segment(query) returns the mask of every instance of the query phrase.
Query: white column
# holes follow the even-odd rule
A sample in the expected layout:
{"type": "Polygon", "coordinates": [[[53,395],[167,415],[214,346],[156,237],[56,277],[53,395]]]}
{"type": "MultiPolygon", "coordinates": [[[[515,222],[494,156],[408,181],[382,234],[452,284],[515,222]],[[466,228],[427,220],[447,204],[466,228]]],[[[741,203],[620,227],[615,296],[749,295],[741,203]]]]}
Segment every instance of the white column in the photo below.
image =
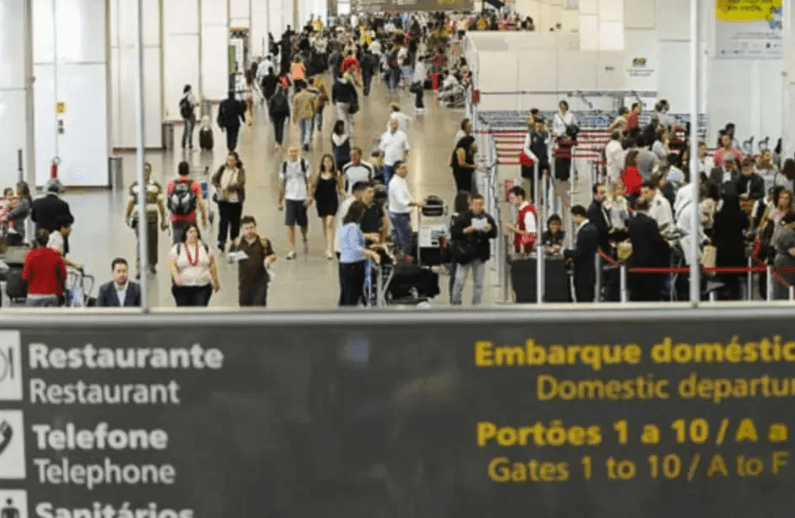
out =
{"type": "Polygon", "coordinates": [[[267,51],[269,26],[269,13],[267,1],[252,1],[251,6],[251,51],[253,56],[264,56],[267,51]]]}
{"type": "MultiPolygon", "coordinates": [[[[3,136],[0,140],[0,163],[5,165],[0,171],[0,185],[13,186],[18,179],[17,167],[18,159],[18,150],[23,150],[24,161],[29,162],[34,157],[29,157],[26,148],[27,123],[26,109],[25,72],[26,67],[24,50],[25,28],[23,23],[26,0],[4,0],[0,5],[0,127],[4,128],[3,136]]],[[[24,162],[23,167],[27,170],[28,164],[24,162]]]]}
{"type": "Polygon", "coordinates": [[[230,11],[227,11],[227,0],[201,0],[201,9],[202,37],[201,70],[202,92],[205,99],[218,101],[226,99],[229,85],[228,56],[229,26],[231,22],[228,18],[228,13],[231,13],[231,2],[229,5],[230,11]]]}
{"type": "Polygon", "coordinates": [[[37,183],[43,184],[49,176],[49,164],[56,152],[61,158],[60,177],[66,185],[104,186],[108,183],[107,158],[109,154],[106,47],[106,11],[104,2],[98,4],[93,0],[73,0],[67,4],[50,0],[35,0],[34,7],[35,106],[37,183]],[[55,109],[57,101],[63,103],[64,113],[57,115],[55,109]],[[58,132],[58,119],[63,120],[63,132],[58,132]]]}
{"type": "MultiPolygon", "coordinates": [[[[131,0],[110,0],[110,46],[111,106],[111,144],[113,148],[131,149],[136,146],[135,88],[135,72],[137,68],[136,28],[137,6],[131,0]]],[[[160,11],[160,0],[143,0],[144,36],[144,91],[145,147],[150,149],[161,147],[162,98],[162,85],[160,11]]]]}
{"type": "Polygon", "coordinates": [[[199,0],[162,0],[163,26],[163,120],[180,120],[178,103],[186,84],[190,84],[196,93],[200,95],[199,30],[199,0]]]}
{"type": "Polygon", "coordinates": [[[783,38],[782,42],[783,54],[783,83],[782,102],[781,111],[783,115],[782,126],[782,142],[783,146],[782,153],[784,157],[792,157],[795,150],[795,132],[792,127],[795,119],[792,114],[795,107],[795,52],[792,47],[795,43],[795,34],[793,30],[795,26],[795,12],[792,8],[795,4],[792,0],[783,0],[783,38]]]}

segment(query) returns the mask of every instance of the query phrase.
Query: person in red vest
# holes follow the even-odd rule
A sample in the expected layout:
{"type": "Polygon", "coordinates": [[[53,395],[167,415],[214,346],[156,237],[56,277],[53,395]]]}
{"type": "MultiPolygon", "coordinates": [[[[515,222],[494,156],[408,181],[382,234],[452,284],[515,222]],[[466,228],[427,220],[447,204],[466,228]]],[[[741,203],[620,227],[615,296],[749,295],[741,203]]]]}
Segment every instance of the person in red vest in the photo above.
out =
{"type": "Polygon", "coordinates": [[[537,212],[534,206],[526,200],[526,192],[521,186],[516,186],[511,189],[508,197],[511,204],[518,209],[517,225],[507,224],[506,227],[507,231],[514,234],[514,248],[518,253],[525,254],[529,254],[532,250],[535,244],[537,237],[537,212]]]}

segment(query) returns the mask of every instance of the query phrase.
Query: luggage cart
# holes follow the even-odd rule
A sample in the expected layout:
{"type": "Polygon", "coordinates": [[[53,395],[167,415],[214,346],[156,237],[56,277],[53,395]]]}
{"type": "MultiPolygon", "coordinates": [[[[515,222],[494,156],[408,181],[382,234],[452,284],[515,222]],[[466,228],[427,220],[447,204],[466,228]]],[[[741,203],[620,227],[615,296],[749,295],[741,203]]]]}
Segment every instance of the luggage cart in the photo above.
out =
{"type": "Polygon", "coordinates": [[[416,260],[418,266],[437,266],[442,264],[442,245],[449,236],[448,221],[424,222],[422,218],[444,218],[447,214],[447,207],[441,198],[431,195],[424,200],[425,206],[419,211],[418,222],[416,260]]]}
{"type": "Polygon", "coordinates": [[[207,207],[209,224],[212,225],[214,221],[214,215],[213,206],[210,193],[210,166],[191,166],[191,177],[200,183],[202,193],[202,197],[207,207]]]}
{"type": "Polygon", "coordinates": [[[91,307],[96,305],[96,299],[90,296],[96,281],[92,275],[85,274],[83,270],[69,268],[67,271],[67,279],[65,285],[65,307],[91,307]]]}

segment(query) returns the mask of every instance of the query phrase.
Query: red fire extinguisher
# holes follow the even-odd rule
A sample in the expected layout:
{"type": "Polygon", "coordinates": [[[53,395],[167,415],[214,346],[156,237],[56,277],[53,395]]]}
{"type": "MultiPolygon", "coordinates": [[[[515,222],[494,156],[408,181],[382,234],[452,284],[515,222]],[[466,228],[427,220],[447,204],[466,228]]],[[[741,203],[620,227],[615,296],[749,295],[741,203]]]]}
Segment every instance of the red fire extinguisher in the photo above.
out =
{"type": "Polygon", "coordinates": [[[50,175],[52,179],[53,179],[57,178],[58,174],[58,167],[60,163],[60,158],[56,156],[52,159],[51,166],[51,170],[50,175]]]}

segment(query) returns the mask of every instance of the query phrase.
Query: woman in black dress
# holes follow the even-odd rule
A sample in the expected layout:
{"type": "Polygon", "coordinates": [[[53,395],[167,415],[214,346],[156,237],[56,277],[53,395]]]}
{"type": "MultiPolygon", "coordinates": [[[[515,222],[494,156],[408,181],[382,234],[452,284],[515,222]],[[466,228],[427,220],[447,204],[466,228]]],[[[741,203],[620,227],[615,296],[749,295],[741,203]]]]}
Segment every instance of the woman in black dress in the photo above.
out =
{"type": "Polygon", "coordinates": [[[334,257],[333,250],[334,244],[335,222],[335,218],[338,208],[338,195],[341,191],[339,177],[333,158],[330,154],[326,154],[321,158],[320,168],[316,179],[314,183],[315,187],[314,199],[316,200],[317,212],[323,223],[323,227],[326,246],[326,257],[331,261],[334,257]]]}

